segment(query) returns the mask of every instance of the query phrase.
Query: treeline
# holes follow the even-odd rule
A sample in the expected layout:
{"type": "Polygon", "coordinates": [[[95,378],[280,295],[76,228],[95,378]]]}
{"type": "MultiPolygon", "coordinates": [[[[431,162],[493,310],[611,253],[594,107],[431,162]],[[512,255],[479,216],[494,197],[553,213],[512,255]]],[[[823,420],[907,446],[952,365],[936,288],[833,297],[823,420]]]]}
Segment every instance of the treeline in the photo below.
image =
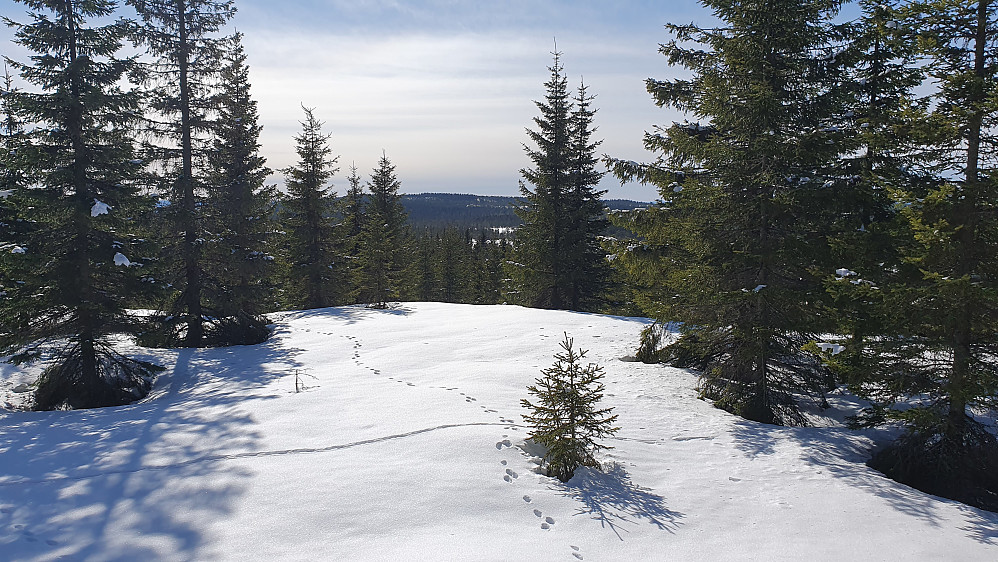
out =
{"type": "Polygon", "coordinates": [[[35,409],[95,407],[128,403],[146,394],[157,367],[122,356],[113,345],[121,334],[134,336],[142,346],[196,347],[254,344],[269,338],[267,312],[362,303],[382,309],[397,300],[429,300],[483,304],[531,301],[543,293],[583,307],[597,302],[579,298],[579,271],[558,271],[529,253],[543,251],[543,228],[556,227],[561,256],[584,247],[587,260],[604,261],[591,236],[606,226],[604,209],[590,188],[603,174],[594,172],[596,144],[587,143],[592,112],[583,87],[571,125],[566,102],[552,115],[555,128],[537,135],[556,135],[558,143],[528,152],[539,166],[529,179],[547,198],[529,195],[519,211],[533,242],[517,252],[502,229],[410,228],[399,191],[401,185],[394,165],[385,154],[366,179],[351,165],[346,190],[340,197],[330,185],[340,163],[314,110],[304,105],[300,131],[294,138],[297,162],[279,171],[286,178],[284,191],[264,184],[271,172],[260,152],[260,123],[240,34],[226,36],[221,32],[236,11],[231,0],[126,1],[136,16],[115,18],[121,6],[112,0],[26,1],[29,22],[4,21],[15,30],[14,41],[32,53],[26,61],[6,60],[28,88],[17,88],[8,70],[0,104],[0,349],[16,363],[45,359],[47,367],[35,385],[35,409]],[[598,217],[586,232],[574,233],[539,210],[553,201],[580,224],[598,217]],[[129,43],[145,51],[139,57],[119,54],[129,43]],[[582,146],[565,144],[580,137],[582,146]]]}
{"type": "MultiPolygon", "coordinates": [[[[452,227],[476,230],[502,228],[511,231],[522,224],[522,220],[516,215],[515,208],[522,203],[522,198],[510,196],[489,196],[446,193],[403,194],[402,203],[406,210],[410,226],[417,230],[428,228],[438,229],[452,227]]],[[[647,206],[648,202],[608,199],[603,201],[608,211],[623,210],[631,210],[647,206]]],[[[611,225],[606,235],[626,237],[626,232],[611,225]]]]}
{"type": "Polygon", "coordinates": [[[615,263],[628,273],[630,297],[644,315],[680,325],[680,337],[657,350],[654,330],[647,332],[642,356],[699,370],[701,396],[740,416],[767,423],[807,425],[805,406],[824,407],[824,392],[842,382],[871,404],[854,422],[859,427],[899,421],[908,430],[900,440],[875,455],[871,464],[893,477],[924,490],[993,510],[998,509],[998,443],[988,421],[998,407],[998,183],[995,132],[998,91],[998,6],[990,0],[859,1],[860,17],[845,23],[838,19],[841,2],[829,0],[702,0],[720,22],[715,28],[669,24],[672,39],[660,47],[670,64],[685,68],[688,78],[646,81],[656,104],[680,110],[694,119],[648,133],[644,144],[657,154],[650,164],[610,160],[617,176],[658,185],[662,202],[643,211],[617,214],[614,221],[640,235],[640,242],[620,245],[615,263]]]}
{"type": "Polygon", "coordinates": [[[347,193],[338,198],[329,183],[338,161],[314,111],[305,107],[301,131],[294,139],[298,161],[282,171],[287,189],[281,192],[263,182],[271,173],[260,153],[258,115],[240,35],[225,36],[221,32],[236,10],[231,0],[127,1],[136,16],[118,18],[119,3],[109,0],[27,1],[28,22],[4,21],[14,29],[14,41],[32,53],[28,60],[6,60],[29,89],[16,88],[10,71],[6,72],[0,108],[0,348],[17,363],[45,358],[47,367],[36,384],[35,409],[92,407],[127,403],[146,394],[156,367],[120,355],[113,344],[118,334],[134,334],[143,345],[192,347],[259,343],[269,336],[265,313],[279,309],[311,308],[361,302],[379,306],[400,298],[413,244],[398,192],[400,185],[394,166],[384,154],[365,182],[352,167],[347,193]],[[128,43],[144,50],[142,57],[119,54],[128,43]]]}

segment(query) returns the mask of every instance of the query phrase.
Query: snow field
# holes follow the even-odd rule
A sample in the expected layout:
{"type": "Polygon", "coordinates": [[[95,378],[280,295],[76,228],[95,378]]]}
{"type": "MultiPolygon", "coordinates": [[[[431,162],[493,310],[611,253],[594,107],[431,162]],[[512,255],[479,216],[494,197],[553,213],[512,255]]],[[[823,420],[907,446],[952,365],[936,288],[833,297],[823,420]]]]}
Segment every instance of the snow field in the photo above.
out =
{"type": "MultiPolygon", "coordinates": [[[[142,404],[91,411],[0,414],[0,558],[14,560],[520,560],[998,560],[998,516],[927,495],[888,480],[863,464],[880,432],[852,432],[838,427],[784,428],[743,421],[696,399],[694,373],[668,367],[620,361],[632,353],[644,320],[511,307],[408,303],[388,312],[355,307],[275,314],[275,337],[259,346],[196,350],[133,350],[168,367],[142,404]],[[542,368],[550,366],[564,331],[606,371],[606,405],[615,407],[621,429],[605,456],[605,472],[582,470],[566,485],[538,473],[536,452],[525,442],[519,402],[542,368]]],[[[7,367],[0,378],[22,380],[25,374],[7,367]]]]}

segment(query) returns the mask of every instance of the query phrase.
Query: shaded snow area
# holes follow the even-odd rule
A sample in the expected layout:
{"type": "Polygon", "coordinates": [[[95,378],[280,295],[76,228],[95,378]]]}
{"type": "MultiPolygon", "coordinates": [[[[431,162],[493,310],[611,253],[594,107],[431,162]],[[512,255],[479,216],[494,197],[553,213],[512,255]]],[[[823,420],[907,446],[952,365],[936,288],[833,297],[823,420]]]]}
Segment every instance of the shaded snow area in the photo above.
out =
{"type": "MultiPolygon", "coordinates": [[[[695,398],[696,377],[688,371],[620,360],[633,352],[644,320],[511,307],[414,303],[383,311],[354,307],[275,315],[275,336],[263,345],[199,350],[128,350],[131,354],[169,366],[142,404],[88,411],[0,413],[0,557],[4,560],[472,560],[476,561],[783,560],[998,560],[998,516],[900,486],[864,465],[872,445],[885,434],[854,432],[835,425],[795,430],[743,421],[695,398]],[[606,406],[614,407],[621,428],[604,457],[604,472],[581,470],[567,485],[538,473],[538,452],[524,441],[520,402],[541,369],[550,366],[564,331],[606,371],[606,406]]],[[[24,372],[3,366],[1,391],[23,383],[24,372]]]]}

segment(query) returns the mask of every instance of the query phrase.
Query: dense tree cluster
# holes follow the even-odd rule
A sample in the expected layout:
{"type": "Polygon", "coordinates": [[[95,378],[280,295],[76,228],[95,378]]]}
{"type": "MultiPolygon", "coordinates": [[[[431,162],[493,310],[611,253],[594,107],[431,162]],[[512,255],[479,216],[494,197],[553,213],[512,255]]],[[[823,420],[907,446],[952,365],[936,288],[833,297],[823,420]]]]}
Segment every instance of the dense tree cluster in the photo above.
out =
{"type": "Polygon", "coordinates": [[[662,321],[680,321],[680,337],[661,350],[643,355],[701,370],[701,394],[720,407],[761,422],[801,425],[809,421],[800,400],[809,397],[823,407],[822,390],[843,381],[872,404],[855,422],[864,426],[898,419],[908,428],[906,435],[871,461],[880,470],[922,489],[992,509],[998,506],[998,442],[974,416],[994,407],[998,388],[998,235],[994,171],[998,8],[989,0],[940,0],[893,3],[860,1],[861,17],[841,24],[838,0],[703,0],[722,24],[711,28],[670,24],[673,39],[660,48],[671,64],[687,68],[690,78],[646,82],[657,104],[675,108],[696,119],[647,133],[644,144],[658,155],[651,164],[609,159],[618,177],[657,184],[662,200],[643,211],[616,214],[614,221],[638,234],[641,240],[621,246],[615,261],[628,275],[631,299],[647,314],[662,321]]]}
{"type": "Polygon", "coordinates": [[[606,192],[596,189],[605,172],[598,170],[595,152],[601,141],[593,140],[595,110],[585,85],[580,85],[574,98],[570,95],[559,53],[555,53],[549,80],[545,83],[546,93],[544,101],[534,102],[542,115],[533,118],[538,130],[527,129],[528,136],[533,145],[523,146],[534,167],[521,170],[520,189],[524,199],[516,211],[523,223],[517,232],[513,258],[509,270],[514,285],[513,294],[515,302],[534,307],[593,311],[600,310],[606,301],[610,277],[610,266],[598,237],[608,225],[604,216],[605,206],[600,197],[606,192]]]}
{"type": "MultiPolygon", "coordinates": [[[[146,345],[191,347],[258,343],[270,337],[265,313],[281,308],[313,308],[367,301],[380,306],[411,292],[403,280],[410,263],[410,239],[393,164],[383,155],[365,190],[354,168],[346,198],[337,198],[329,182],[336,169],[328,135],[308,108],[296,140],[299,163],[286,169],[286,193],[264,184],[270,172],[260,152],[260,125],[240,34],[221,34],[236,10],[230,0],[127,0],[138,19],[114,18],[121,5],[113,0],[27,1],[31,23],[5,22],[15,28],[15,41],[33,53],[29,61],[7,61],[29,88],[14,88],[14,76],[6,73],[0,102],[0,348],[16,362],[45,359],[47,368],[35,387],[35,408],[90,407],[128,403],[146,394],[156,367],[121,356],[114,347],[115,336],[130,333],[146,345]],[[118,55],[128,42],[145,49],[145,55],[127,57],[118,55]]],[[[451,299],[474,298],[455,277],[457,268],[443,276],[451,299]]],[[[487,298],[497,303],[499,288],[487,298]]]]}

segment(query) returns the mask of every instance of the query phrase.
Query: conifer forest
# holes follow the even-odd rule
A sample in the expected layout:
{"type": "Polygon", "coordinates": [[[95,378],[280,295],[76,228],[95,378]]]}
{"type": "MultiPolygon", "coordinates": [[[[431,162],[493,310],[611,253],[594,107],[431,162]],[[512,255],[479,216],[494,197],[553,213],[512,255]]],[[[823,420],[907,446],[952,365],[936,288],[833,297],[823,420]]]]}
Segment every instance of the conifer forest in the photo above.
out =
{"type": "MultiPolygon", "coordinates": [[[[16,0],[21,16],[3,18],[26,57],[6,56],[0,95],[0,354],[13,365],[42,366],[25,409],[43,411],[121,406],[143,400],[167,366],[130,352],[125,340],[153,349],[240,348],[269,342],[275,313],[354,306],[380,312],[424,302],[501,305],[650,319],[631,346],[635,362],[684,368],[696,375],[696,397],[741,419],[775,426],[810,427],[833,395],[849,394],[863,405],[845,422],[850,431],[894,427],[893,440],[871,452],[868,466],[918,490],[998,513],[998,50],[998,2],[983,0],[699,0],[710,26],[662,21],[660,77],[645,80],[649,104],[681,113],[683,121],[647,124],[644,156],[603,153],[598,93],[566,72],[564,54],[555,48],[536,99],[523,101],[535,114],[517,142],[526,156],[513,206],[519,226],[413,226],[402,203],[406,174],[385,150],[372,170],[358,169],[327,123],[335,114],[302,99],[296,135],[285,140],[296,162],[273,170],[261,151],[261,123],[242,33],[231,32],[236,0],[16,0]],[[605,178],[654,186],[660,198],[635,209],[609,211],[600,184],[605,178]],[[331,181],[342,169],[347,185],[331,181]]],[[[606,374],[558,330],[562,351],[522,399],[535,441],[543,443],[549,474],[568,482],[578,467],[599,469],[604,444],[628,418],[598,403],[607,388],[606,374]]]]}

